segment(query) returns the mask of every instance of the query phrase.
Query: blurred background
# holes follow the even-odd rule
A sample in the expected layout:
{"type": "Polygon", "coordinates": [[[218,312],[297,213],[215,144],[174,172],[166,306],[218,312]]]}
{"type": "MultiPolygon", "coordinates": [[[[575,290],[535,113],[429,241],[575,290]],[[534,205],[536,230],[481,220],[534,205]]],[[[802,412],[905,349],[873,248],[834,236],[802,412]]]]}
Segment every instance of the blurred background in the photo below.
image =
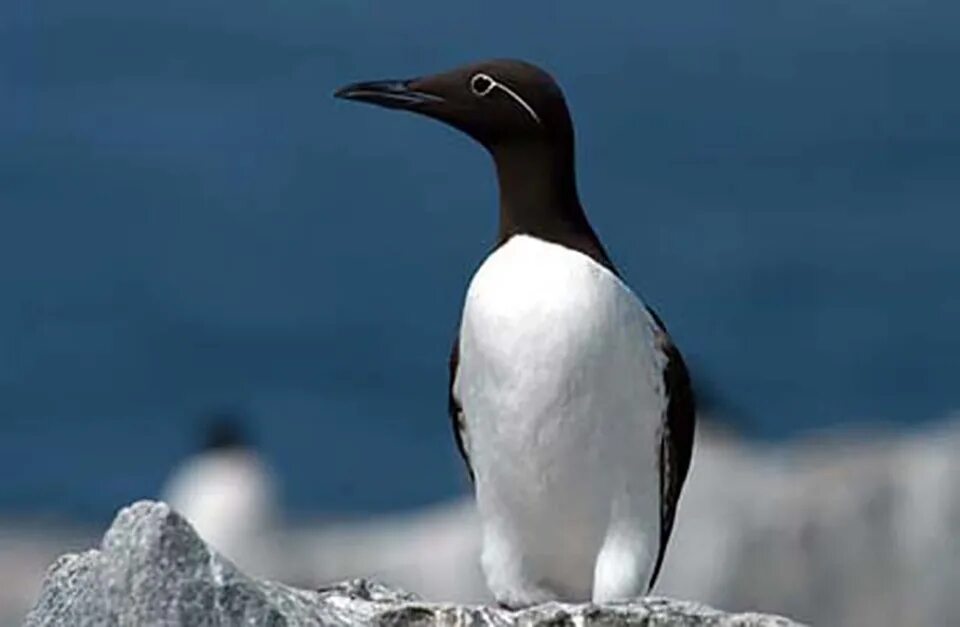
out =
{"type": "Polygon", "coordinates": [[[704,409],[691,478],[659,591],[738,609],[775,610],[818,625],[960,624],[960,502],[958,498],[960,409],[960,81],[960,4],[946,0],[887,0],[676,2],[385,3],[360,0],[231,1],[7,0],[0,7],[0,624],[17,624],[56,554],[91,546],[119,507],[139,498],[167,498],[186,512],[205,536],[250,571],[306,586],[351,575],[376,575],[434,599],[483,600],[467,483],[446,418],[446,362],[468,278],[490,247],[495,230],[496,183],[486,154],[452,130],[424,119],[336,101],[329,96],[343,82],[432,72],[490,56],[516,56],[542,64],[561,81],[577,123],[580,191],[592,220],[627,279],[664,318],[692,368],[704,409]]]}

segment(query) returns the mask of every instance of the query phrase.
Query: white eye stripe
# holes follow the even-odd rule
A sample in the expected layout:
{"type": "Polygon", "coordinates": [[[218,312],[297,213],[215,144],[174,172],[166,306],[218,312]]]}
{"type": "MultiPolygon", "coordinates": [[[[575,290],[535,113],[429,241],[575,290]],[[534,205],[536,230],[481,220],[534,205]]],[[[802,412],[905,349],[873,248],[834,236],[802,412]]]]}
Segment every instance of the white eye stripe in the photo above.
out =
{"type": "Polygon", "coordinates": [[[526,112],[539,124],[542,124],[540,117],[533,108],[517,93],[514,90],[485,73],[478,73],[473,76],[470,81],[470,87],[472,92],[479,97],[483,97],[489,94],[494,88],[498,88],[502,90],[523,107],[526,112]],[[477,82],[487,81],[485,88],[477,88],[477,82]]]}
{"type": "Polygon", "coordinates": [[[534,109],[514,91],[505,85],[500,83],[495,83],[495,86],[500,88],[503,90],[521,105],[533,118],[538,124],[542,124],[540,118],[534,109]]]}

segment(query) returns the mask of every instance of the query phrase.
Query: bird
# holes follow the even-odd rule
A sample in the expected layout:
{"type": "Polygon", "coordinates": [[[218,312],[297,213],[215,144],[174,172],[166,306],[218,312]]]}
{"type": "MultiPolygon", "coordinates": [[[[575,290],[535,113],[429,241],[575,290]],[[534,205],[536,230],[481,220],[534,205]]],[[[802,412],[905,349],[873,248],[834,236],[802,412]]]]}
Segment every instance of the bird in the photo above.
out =
{"type": "Polygon", "coordinates": [[[661,318],[628,287],[588,220],[577,190],[573,123],[561,88],[548,72],[529,62],[496,58],[417,78],[355,82],[336,90],[334,97],[418,113],[449,125],[474,139],[491,154],[499,189],[499,220],[496,242],[469,282],[450,359],[448,405],[455,438],[473,485],[481,530],[480,559],[487,586],[500,606],[515,609],[550,601],[606,603],[641,597],[651,592],[660,572],[692,455],[695,426],[695,403],[689,373],[661,318]]]}
{"type": "Polygon", "coordinates": [[[190,523],[201,537],[221,553],[236,562],[261,568],[259,546],[270,534],[278,519],[278,488],[272,471],[259,453],[244,429],[242,416],[231,410],[216,411],[203,422],[199,450],[173,469],[161,491],[161,498],[190,523]]]}

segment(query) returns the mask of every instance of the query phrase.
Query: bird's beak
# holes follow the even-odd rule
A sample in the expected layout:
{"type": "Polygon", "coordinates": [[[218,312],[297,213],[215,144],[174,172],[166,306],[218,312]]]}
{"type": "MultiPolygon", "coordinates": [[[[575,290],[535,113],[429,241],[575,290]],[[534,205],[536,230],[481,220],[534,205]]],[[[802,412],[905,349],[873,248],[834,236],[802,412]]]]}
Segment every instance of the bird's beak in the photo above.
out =
{"type": "Polygon", "coordinates": [[[370,103],[388,108],[415,110],[425,105],[445,102],[443,97],[417,89],[418,79],[407,80],[385,80],[358,82],[343,87],[334,92],[334,97],[344,99],[370,103]]]}

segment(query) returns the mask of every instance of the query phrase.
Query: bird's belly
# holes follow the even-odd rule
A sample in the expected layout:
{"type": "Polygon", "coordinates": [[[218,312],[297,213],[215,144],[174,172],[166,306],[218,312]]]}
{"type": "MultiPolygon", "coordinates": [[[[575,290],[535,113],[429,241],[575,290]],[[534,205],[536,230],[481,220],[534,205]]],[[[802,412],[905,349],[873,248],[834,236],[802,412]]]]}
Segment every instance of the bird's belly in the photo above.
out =
{"type": "Polygon", "coordinates": [[[649,319],[636,298],[601,267],[580,255],[570,259],[538,259],[546,263],[511,264],[509,272],[502,264],[481,268],[470,287],[462,321],[457,393],[466,419],[471,464],[475,473],[479,509],[483,518],[507,520],[529,551],[561,560],[556,569],[588,578],[616,500],[634,493],[654,494],[657,486],[656,439],[663,408],[662,377],[653,347],[649,319]]]}
{"type": "MultiPolygon", "coordinates": [[[[461,373],[483,372],[472,378],[476,386],[461,397],[482,507],[487,496],[535,530],[561,522],[566,535],[577,533],[598,544],[605,529],[613,499],[638,472],[654,476],[655,431],[660,417],[657,411],[644,411],[643,380],[625,381],[622,355],[605,353],[592,342],[563,336],[555,327],[552,338],[549,324],[528,334],[506,332],[512,339],[528,345],[522,360],[508,358],[498,343],[487,345],[465,337],[461,355],[461,373]]],[[[620,346],[614,353],[628,349],[620,346]]]]}

